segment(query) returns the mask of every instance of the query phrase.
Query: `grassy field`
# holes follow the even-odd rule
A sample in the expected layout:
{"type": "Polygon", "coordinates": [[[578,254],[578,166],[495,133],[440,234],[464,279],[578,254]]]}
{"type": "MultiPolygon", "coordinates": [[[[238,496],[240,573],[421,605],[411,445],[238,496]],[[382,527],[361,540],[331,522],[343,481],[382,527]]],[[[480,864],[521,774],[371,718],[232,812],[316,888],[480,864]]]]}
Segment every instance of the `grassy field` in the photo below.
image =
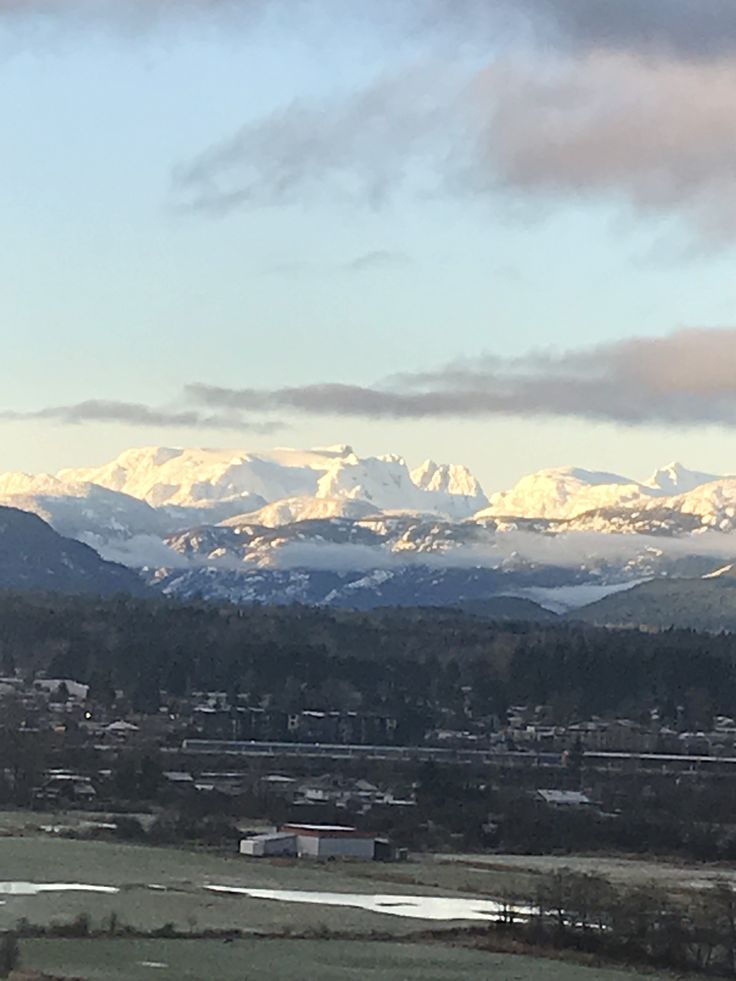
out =
{"type": "Polygon", "coordinates": [[[719,879],[726,879],[736,886],[736,875],[732,865],[722,866],[711,864],[690,864],[680,861],[676,863],[633,858],[597,856],[574,856],[484,855],[436,855],[435,862],[447,869],[454,869],[455,881],[464,883],[466,888],[489,889],[501,882],[522,887],[533,881],[536,875],[566,868],[577,872],[600,875],[617,885],[632,887],[653,883],[676,892],[706,888],[719,879]]]}
{"type": "Polygon", "coordinates": [[[136,940],[119,938],[82,940],[26,939],[22,942],[24,965],[97,981],[136,981],[140,978],[217,979],[221,981],[267,978],[271,981],[376,979],[382,981],[453,981],[457,979],[505,981],[615,981],[656,976],[578,967],[568,963],[485,953],[434,944],[424,948],[410,942],[412,933],[458,925],[405,918],[365,910],[211,893],[207,885],[273,890],[306,890],[316,892],[486,898],[533,892],[538,873],[561,867],[598,872],[629,885],[652,880],[672,884],[673,889],[702,887],[722,872],[718,868],[600,858],[505,856],[428,856],[406,863],[313,863],[293,860],[261,861],[189,848],[164,848],[96,840],[69,839],[38,832],[39,825],[60,823],[58,817],[0,812],[0,882],[79,883],[118,888],[115,894],[73,892],[32,895],[0,894],[0,930],[14,927],[21,917],[36,925],[66,924],[80,914],[89,915],[93,929],[104,927],[113,913],[119,923],[147,933],[169,923],[179,931],[195,934],[207,930],[239,930],[247,937],[230,943],[206,939],[136,940]],[[324,930],[354,936],[354,940],[247,939],[248,933],[311,933],[324,930]],[[376,941],[376,933],[403,942],[376,941]]]}
{"type": "Polygon", "coordinates": [[[673,890],[702,887],[726,871],[707,866],[684,867],[657,863],[598,858],[509,856],[436,856],[398,865],[375,863],[339,863],[317,864],[287,860],[266,862],[182,848],[160,848],[95,840],[77,840],[35,834],[26,830],[14,836],[0,837],[0,881],[83,883],[117,887],[120,891],[112,896],[76,892],[30,896],[0,896],[0,929],[12,927],[22,916],[37,925],[64,922],[86,912],[97,926],[113,913],[125,924],[146,931],[170,924],[180,930],[232,929],[273,933],[287,928],[297,932],[327,926],[357,933],[388,932],[402,937],[422,923],[355,908],[334,908],[210,893],[206,885],[282,890],[309,890],[318,892],[403,894],[487,898],[533,895],[538,873],[565,866],[584,871],[595,871],[630,885],[652,881],[671,883],[673,890]]]}
{"type": "Polygon", "coordinates": [[[54,971],[94,981],[209,981],[212,977],[222,981],[342,981],[496,981],[639,981],[665,981],[661,976],[630,973],[607,969],[578,967],[567,963],[516,956],[490,954],[463,949],[413,944],[290,940],[221,942],[217,941],[110,940],[106,941],[36,940],[22,942],[23,967],[39,970],[54,971]]]}
{"type": "Polygon", "coordinates": [[[426,865],[426,877],[411,872],[412,866],[384,866],[343,863],[314,864],[296,861],[266,862],[191,850],[28,835],[0,838],[0,881],[79,883],[118,887],[118,894],[106,895],[79,892],[53,893],[31,896],[0,896],[0,929],[12,927],[22,917],[37,925],[67,922],[82,912],[90,915],[94,926],[100,926],[113,912],[125,924],[145,931],[170,923],[180,930],[231,929],[273,932],[285,929],[300,931],[324,927],[368,934],[375,930],[401,935],[417,929],[417,922],[357,909],[326,907],[215,894],[204,889],[207,884],[278,890],[290,889],[350,893],[373,893],[462,896],[462,889],[449,883],[434,888],[423,881],[433,879],[434,863],[426,865]]]}

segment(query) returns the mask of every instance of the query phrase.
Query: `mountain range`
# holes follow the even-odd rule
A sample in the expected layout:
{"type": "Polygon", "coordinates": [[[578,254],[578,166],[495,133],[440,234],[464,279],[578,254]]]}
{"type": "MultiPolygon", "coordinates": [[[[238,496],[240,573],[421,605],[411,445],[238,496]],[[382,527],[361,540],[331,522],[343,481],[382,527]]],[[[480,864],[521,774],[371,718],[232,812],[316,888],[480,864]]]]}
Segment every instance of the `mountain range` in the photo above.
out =
{"type": "Polygon", "coordinates": [[[133,568],[153,587],[178,596],[198,595],[241,602],[306,602],[361,606],[415,602],[437,605],[485,602],[491,596],[509,594],[561,605],[578,603],[572,590],[590,599],[590,590],[618,588],[652,578],[708,575],[736,556],[736,477],[697,472],[675,463],[655,470],[647,481],[573,467],[543,470],[522,478],[513,488],[487,493],[466,466],[428,461],[412,470],[400,456],[361,457],[348,445],[305,450],[277,449],[268,452],[152,447],[128,450],[104,466],[61,470],[56,475],[0,474],[0,505],[34,513],[62,534],[94,548],[105,559],[133,568]]]}

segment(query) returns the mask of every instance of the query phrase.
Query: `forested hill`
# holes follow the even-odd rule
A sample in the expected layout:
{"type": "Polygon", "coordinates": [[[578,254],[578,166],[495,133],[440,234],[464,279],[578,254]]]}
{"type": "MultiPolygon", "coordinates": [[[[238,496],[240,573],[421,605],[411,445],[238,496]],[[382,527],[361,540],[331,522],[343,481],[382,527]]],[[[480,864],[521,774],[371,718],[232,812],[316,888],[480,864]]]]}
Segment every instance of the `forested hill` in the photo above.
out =
{"type": "Polygon", "coordinates": [[[104,560],[90,547],[78,541],[61,536],[38,516],[10,507],[0,507],[0,588],[59,591],[65,593],[86,593],[104,596],[125,592],[140,596],[149,592],[133,570],[104,560]]]}
{"type": "Polygon", "coordinates": [[[571,618],[593,624],[618,627],[640,626],[659,630],[674,627],[714,632],[725,631],[736,632],[736,578],[732,573],[700,579],[657,579],[608,596],[571,614],[571,618]]]}
{"type": "Polygon", "coordinates": [[[0,668],[5,674],[16,668],[28,673],[39,670],[91,684],[93,694],[102,697],[110,688],[121,689],[141,711],[158,709],[160,688],[176,696],[201,689],[240,693],[250,703],[293,711],[301,709],[382,712],[404,718],[481,717],[503,712],[512,704],[550,704],[558,717],[571,719],[615,712],[637,717],[656,705],[664,718],[691,700],[715,712],[731,713],[736,699],[736,638],[675,631],[651,634],[568,624],[518,624],[492,621],[454,611],[411,609],[351,613],[298,607],[241,609],[122,598],[109,600],[0,594],[0,668]]]}

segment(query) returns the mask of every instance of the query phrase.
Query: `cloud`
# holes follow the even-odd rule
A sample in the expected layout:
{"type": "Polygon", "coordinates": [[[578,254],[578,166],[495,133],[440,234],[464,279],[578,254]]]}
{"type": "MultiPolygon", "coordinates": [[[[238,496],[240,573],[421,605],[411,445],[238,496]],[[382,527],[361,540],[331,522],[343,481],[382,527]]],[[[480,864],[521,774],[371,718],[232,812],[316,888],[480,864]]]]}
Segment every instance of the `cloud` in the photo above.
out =
{"type": "Polygon", "coordinates": [[[524,36],[546,47],[670,54],[699,58],[715,56],[736,50],[736,5],[729,0],[590,0],[408,0],[408,7],[413,9],[416,22],[427,30],[451,31],[465,38],[493,39],[524,36]]]}
{"type": "Polygon", "coordinates": [[[703,62],[595,51],[573,61],[556,58],[497,60],[481,70],[430,64],[385,76],[360,90],[319,103],[299,101],[251,122],[174,171],[174,194],[183,207],[219,216],[240,209],[347,200],[381,208],[401,190],[418,196],[439,195],[507,203],[528,203],[522,216],[535,221],[548,205],[593,202],[623,206],[628,212],[678,220],[689,235],[708,246],[730,244],[736,236],[736,130],[733,125],[733,107],[736,102],[736,59],[703,62]]]}
{"type": "Polygon", "coordinates": [[[343,267],[346,271],[354,273],[361,273],[370,271],[403,267],[411,264],[411,259],[406,253],[387,250],[374,250],[359,255],[345,263],[343,267]]]}
{"type": "Polygon", "coordinates": [[[269,434],[283,428],[283,424],[277,421],[251,422],[236,414],[230,413],[205,412],[195,409],[172,410],[155,408],[139,403],[104,400],[87,400],[74,404],[55,406],[29,411],[0,410],[0,422],[18,422],[39,420],[57,422],[64,424],[113,423],[156,428],[193,428],[238,430],[264,434],[269,434]]]}
{"type": "Polygon", "coordinates": [[[508,0],[515,8],[540,29],[546,29],[555,38],[589,47],[634,51],[646,50],[700,57],[717,55],[736,50],[736,5],[730,0],[671,0],[665,3],[653,0],[527,0],[508,0]]]}
{"type": "MultiPolygon", "coordinates": [[[[438,130],[445,132],[444,143],[449,147],[453,131],[450,105],[458,96],[458,70],[425,65],[391,74],[345,97],[313,103],[298,100],[277,111],[249,123],[173,171],[174,190],[183,207],[219,215],[241,208],[296,204],[307,198],[332,200],[361,200],[376,208],[383,206],[401,185],[422,186],[422,175],[409,165],[425,157],[431,160],[438,154],[438,130]]],[[[433,186],[436,177],[431,171],[425,178],[433,186]]]]}
{"type": "Polygon", "coordinates": [[[0,16],[19,22],[38,21],[72,24],[79,28],[99,25],[126,31],[165,27],[181,22],[208,22],[246,28],[270,9],[286,10],[292,23],[295,11],[313,19],[320,16],[344,29],[362,32],[369,28],[412,39],[452,38],[487,48],[489,41],[528,37],[544,46],[670,53],[691,57],[708,57],[736,50],[736,6],[732,0],[541,0],[371,0],[370,5],[361,0],[0,0],[0,16]]]}
{"type": "Polygon", "coordinates": [[[592,199],[619,202],[631,210],[681,219],[700,240],[710,243],[732,242],[736,234],[736,179],[732,107],[736,101],[736,2],[732,0],[374,0],[368,5],[361,0],[0,0],[0,21],[21,25],[107,26],[134,33],[155,28],[169,32],[180,23],[226,25],[230,34],[247,33],[268,12],[278,10],[270,29],[298,33],[300,24],[329,24],[328,43],[369,30],[389,31],[410,41],[421,68],[391,70],[371,85],[321,101],[297,100],[266,116],[252,120],[173,169],[174,196],[183,207],[217,215],[250,208],[303,203],[314,199],[363,201],[376,208],[388,203],[398,191],[491,198],[499,192],[538,204],[592,199]],[[480,51],[505,54],[474,78],[480,51]],[[442,57],[443,43],[454,51],[454,58],[442,57]]]}
{"type": "Polygon", "coordinates": [[[336,273],[358,274],[384,270],[398,269],[411,265],[413,260],[409,255],[403,252],[384,249],[378,249],[359,254],[349,259],[335,263],[302,259],[298,260],[282,260],[265,264],[262,268],[266,274],[290,278],[305,275],[332,276],[336,273]]]}
{"type": "MultiPolygon", "coordinates": [[[[276,545],[264,566],[281,570],[302,569],[344,572],[397,572],[405,568],[460,569],[487,569],[499,571],[499,576],[531,566],[565,569],[575,573],[572,582],[586,572],[599,574],[604,570],[630,580],[629,586],[685,559],[696,558],[721,562],[733,557],[732,536],[712,531],[675,538],[657,536],[576,532],[545,534],[529,531],[512,530],[492,533],[483,545],[462,545],[438,552],[398,551],[379,545],[340,544],[307,540],[276,545]]],[[[218,568],[244,573],[261,566],[246,554],[242,560],[233,556],[181,557],[162,566],[218,568]]],[[[510,587],[499,578],[497,589],[506,593],[510,587]]],[[[516,593],[531,594],[531,587],[517,587],[516,593]]]]}
{"type": "Polygon", "coordinates": [[[273,389],[234,389],[203,385],[188,385],[184,396],[193,403],[215,411],[291,412],[373,419],[478,418],[500,415],[524,417],[556,416],[633,425],[641,424],[694,425],[706,423],[736,425],[736,329],[685,329],[661,338],[635,338],[564,352],[539,352],[516,358],[485,356],[473,361],[447,365],[435,372],[404,374],[372,387],[331,382],[273,389]]]}
{"type": "Polygon", "coordinates": [[[715,243],[733,239],[736,232],[736,130],[733,125],[733,106],[736,101],[736,62],[718,61],[707,64],[667,60],[642,60],[626,55],[592,54],[577,62],[544,66],[493,65],[481,75],[473,91],[479,136],[477,157],[469,161],[466,173],[470,190],[476,193],[501,189],[529,198],[572,202],[584,200],[620,201],[637,212],[679,218],[701,239],[715,243]]]}
{"type": "MultiPolygon", "coordinates": [[[[206,21],[216,24],[223,23],[249,26],[271,8],[284,5],[287,0],[0,0],[0,17],[21,27],[42,25],[72,28],[77,31],[102,28],[133,35],[156,28],[169,28],[176,24],[206,21]]],[[[288,0],[301,6],[306,0],[288,0]]]]}
{"type": "Polygon", "coordinates": [[[495,416],[560,417],[628,425],[736,425],[736,328],[680,330],[663,337],[634,337],[605,344],[562,351],[534,351],[518,357],[480,356],[476,359],[450,363],[430,372],[412,372],[390,377],[373,386],[331,381],[276,388],[233,388],[194,383],[183,388],[179,408],[153,407],[140,403],[94,400],[27,411],[0,410],[0,422],[43,420],[68,424],[115,423],[154,428],[199,428],[270,434],[285,427],[279,419],[252,419],[252,415],[290,414],[367,419],[481,419],[495,416]]]}

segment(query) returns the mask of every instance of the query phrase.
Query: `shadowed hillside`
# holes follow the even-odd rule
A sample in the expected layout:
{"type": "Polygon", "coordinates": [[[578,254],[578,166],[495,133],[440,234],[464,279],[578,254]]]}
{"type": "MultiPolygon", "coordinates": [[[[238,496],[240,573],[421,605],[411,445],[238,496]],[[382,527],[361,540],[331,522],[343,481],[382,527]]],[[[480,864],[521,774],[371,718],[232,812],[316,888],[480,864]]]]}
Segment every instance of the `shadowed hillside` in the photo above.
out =
{"type": "Polygon", "coordinates": [[[136,573],[122,566],[105,561],[91,548],[75,540],[64,538],[37,516],[14,508],[0,507],[0,588],[5,589],[71,593],[83,593],[107,596],[123,592],[144,596],[146,589],[136,573]]]}

